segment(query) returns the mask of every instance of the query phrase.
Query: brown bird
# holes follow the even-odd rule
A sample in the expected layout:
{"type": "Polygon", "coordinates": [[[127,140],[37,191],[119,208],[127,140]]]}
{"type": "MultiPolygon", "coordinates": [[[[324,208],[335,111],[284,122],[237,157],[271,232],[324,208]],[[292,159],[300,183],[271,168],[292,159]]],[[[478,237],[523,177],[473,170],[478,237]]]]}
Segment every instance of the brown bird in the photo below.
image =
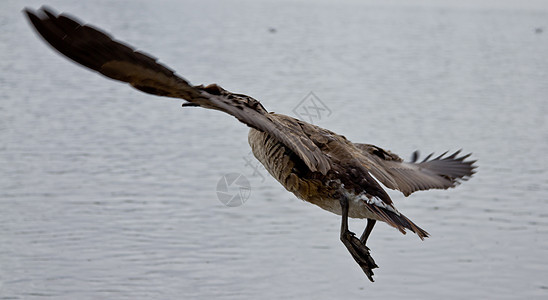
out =
{"type": "Polygon", "coordinates": [[[391,189],[400,190],[406,197],[415,191],[433,189],[448,189],[471,177],[475,172],[474,161],[466,160],[471,154],[459,156],[460,150],[450,155],[443,154],[431,159],[432,154],[419,162],[416,151],[411,162],[405,162],[397,155],[374,145],[353,143],[343,136],[322,128],[285,115],[268,112],[259,101],[249,96],[232,93],[215,84],[194,86],[149,55],[138,51],[94,27],[89,26],[66,14],[56,15],[50,8],[43,7],[37,11],[25,9],[27,16],[36,30],[53,48],[74,61],[107,77],[128,83],[135,88],[150,94],[185,99],[184,107],[193,106],[219,110],[229,114],[250,127],[248,139],[254,155],[283,186],[298,197],[342,217],[340,239],[368,277],[373,282],[373,269],[377,267],[365,243],[377,220],[385,222],[405,234],[407,228],[423,239],[429,234],[397,210],[388,194],[383,190],[378,181],[391,189]],[[367,219],[367,224],[362,236],[358,238],[348,229],[348,217],[367,219]]]}

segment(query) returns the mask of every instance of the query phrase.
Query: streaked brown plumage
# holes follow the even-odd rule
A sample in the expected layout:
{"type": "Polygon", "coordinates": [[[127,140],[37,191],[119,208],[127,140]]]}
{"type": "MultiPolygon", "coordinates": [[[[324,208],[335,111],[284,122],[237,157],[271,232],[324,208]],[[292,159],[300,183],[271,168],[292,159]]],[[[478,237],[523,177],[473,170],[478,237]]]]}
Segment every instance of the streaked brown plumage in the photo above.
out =
{"type": "Polygon", "coordinates": [[[115,40],[109,35],[66,15],[57,15],[50,9],[44,7],[36,12],[29,9],[24,10],[34,28],[48,43],[65,56],[82,65],[113,79],[125,82],[142,91],[151,94],[188,100],[183,106],[194,106],[218,110],[228,113],[251,128],[249,134],[249,143],[255,156],[284,187],[298,197],[342,216],[341,231],[341,240],[371,281],[375,264],[365,243],[377,219],[385,222],[403,232],[407,229],[415,233],[422,239],[428,236],[427,232],[416,225],[396,209],[391,199],[376,180],[389,188],[401,191],[406,196],[418,190],[451,188],[472,176],[475,168],[474,161],[466,161],[470,154],[458,157],[460,150],[449,156],[442,155],[430,160],[431,155],[419,163],[415,159],[407,163],[391,152],[372,145],[352,143],[342,136],[330,131],[285,115],[270,113],[256,100],[248,96],[229,92],[214,84],[206,86],[193,86],[149,55],[135,50],[124,43],[115,40]],[[367,227],[359,240],[348,230],[347,217],[368,219],[367,227]]]}

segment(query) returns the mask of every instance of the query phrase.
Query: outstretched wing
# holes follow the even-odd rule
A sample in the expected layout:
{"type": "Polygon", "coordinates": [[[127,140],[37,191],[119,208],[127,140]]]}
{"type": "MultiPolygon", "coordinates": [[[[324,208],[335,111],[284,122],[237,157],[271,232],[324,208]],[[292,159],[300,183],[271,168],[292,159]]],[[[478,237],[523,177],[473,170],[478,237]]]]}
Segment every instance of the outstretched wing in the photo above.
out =
{"type": "Polygon", "coordinates": [[[178,98],[188,101],[184,106],[197,106],[219,110],[234,116],[240,121],[251,127],[269,134],[281,142],[298,155],[311,170],[326,174],[330,167],[328,160],[322,152],[312,143],[308,141],[303,141],[301,137],[285,133],[283,124],[272,118],[259,102],[251,97],[239,94],[233,94],[216,85],[202,86],[191,86],[189,82],[175,74],[172,70],[157,62],[157,59],[116,40],[111,36],[91,26],[83,24],[74,18],[63,14],[58,16],[50,9],[43,7],[36,12],[26,8],[25,11],[31,23],[40,35],[54,48],[62,54],[76,62],[103,75],[113,79],[129,83],[133,87],[149,94],[178,98]]]}
{"type": "Polygon", "coordinates": [[[460,150],[446,157],[447,152],[432,159],[433,154],[428,155],[423,161],[417,162],[418,156],[418,152],[414,153],[413,161],[409,162],[404,162],[401,158],[394,154],[373,145],[365,144],[353,144],[361,150],[367,162],[365,163],[371,174],[389,188],[401,191],[406,197],[415,191],[433,189],[446,189],[454,187],[462,181],[468,180],[475,172],[475,161],[466,160],[471,154],[464,155],[459,157],[460,150]]]}
{"type": "Polygon", "coordinates": [[[96,71],[110,78],[126,82],[139,89],[152,94],[179,98],[185,92],[193,96],[197,96],[188,82],[174,74],[172,70],[163,65],[158,63],[156,58],[135,50],[129,46],[115,40],[108,34],[88,25],[84,25],[74,18],[64,15],[55,15],[49,8],[43,7],[35,13],[29,9],[25,9],[27,16],[38,33],[54,48],[62,54],[76,62],[88,68],[96,71]]]}

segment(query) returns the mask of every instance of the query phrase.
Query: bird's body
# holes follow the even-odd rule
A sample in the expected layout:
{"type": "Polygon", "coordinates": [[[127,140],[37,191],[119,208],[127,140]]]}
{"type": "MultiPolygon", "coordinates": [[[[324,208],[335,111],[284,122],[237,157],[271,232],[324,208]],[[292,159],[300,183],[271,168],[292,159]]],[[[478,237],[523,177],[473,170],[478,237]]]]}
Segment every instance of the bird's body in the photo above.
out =
{"type": "MultiPolygon", "coordinates": [[[[299,198],[319,206],[321,208],[339,215],[341,214],[341,209],[338,200],[333,200],[333,188],[329,186],[330,180],[328,176],[317,173],[311,172],[301,163],[295,159],[294,154],[283,145],[266,133],[254,129],[250,129],[248,140],[254,155],[265,167],[267,171],[289,191],[299,198]]],[[[351,217],[359,218],[359,214],[353,213],[351,217]]],[[[332,181],[332,185],[339,185],[341,184],[332,181]]],[[[282,116],[288,118],[287,116],[282,116]]]]}
{"type": "Polygon", "coordinates": [[[341,159],[348,157],[352,158],[361,155],[356,147],[342,136],[321,128],[284,115],[274,114],[274,116],[295,124],[300,124],[314,129],[317,134],[313,139],[318,143],[322,142],[326,145],[324,151],[328,153],[334,167],[325,175],[318,172],[310,172],[308,168],[300,162],[290,150],[267,134],[254,129],[250,129],[248,140],[254,155],[265,167],[267,171],[289,191],[299,198],[341,216],[341,208],[339,202],[339,193],[345,189],[351,200],[349,210],[349,218],[364,218],[377,219],[378,217],[367,208],[366,201],[358,197],[360,191],[352,191],[349,187],[353,185],[361,186],[365,189],[366,183],[354,182],[360,179],[347,171],[350,162],[345,166],[341,159]],[[334,149],[327,148],[328,140],[334,149]]]}
{"type": "Polygon", "coordinates": [[[42,37],[59,52],[76,62],[110,78],[128,83],[135,88],[150,94],[187,100],[183,105],[214,109],[230,114],[251,128],[248,139],[253,153],[275,179],[296,196],[342,217],[340,239],[372,282],[373,269],[377,267],[365,245],[368,237],[376,221],[383,221],[404,233],[409,229],[422,239],[428,236],[427,232],[420,228],[397,210],[389,196],[379,184],[400,191],[406,196],[419,190],[452,188],[474,174],[474,161],[465,161],[470,154],[458,157],[460,150],[448,156],[443,154],[430,160],[431,156],[418,163],[416,155],[412,162],[405,162],[395,154],[373,145],[353,143],[343,136],[328,130],[285,115],[268,112],[258,100],[245,95],[232,93],[214,84],[206,86],[193,86],[152,57],[136,50],[93,27],[88,26],[67,15],[57,15],[47,8],[43,8],[37,12],[26,10],[31,23],[42,37]],[[359,240],[348,229],[347,217],[368,219],[367,227],[359,240]]]}
{"type": "Polygon", "coordinates": [[[329,171],[325,174],[310,171],[308,167],[301,162],[292,151],[267,133],[250,128],[248,139],[254,155],[264,166],[267,171],[289,191],[293,193],[299,198],[338,215],[342,214],[339,198],[346,197],[349,201],[348,217],[355,218],[378,220],[386,222],[404,232],[406,228],[415,232],[422,238],[429,236],[426,232],[419,228],[404,216],[398,212],[389,196],[369,173],[368,166],[372,166],[368,157],[369,153],[363,147],[368,147],[383,150],[371,145],[360,144],[356,145],[344,137],[326,129],[299,120],[285,115],[272,113],[268,115],[284,124],[296,134],[306,137],[324,153],[330,165],[329,171]]]}

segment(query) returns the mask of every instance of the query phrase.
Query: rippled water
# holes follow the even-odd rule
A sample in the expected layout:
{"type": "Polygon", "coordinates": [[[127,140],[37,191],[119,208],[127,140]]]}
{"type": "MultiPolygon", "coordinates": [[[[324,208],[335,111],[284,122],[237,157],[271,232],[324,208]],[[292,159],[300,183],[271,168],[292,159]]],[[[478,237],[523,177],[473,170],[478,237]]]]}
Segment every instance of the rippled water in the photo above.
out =
{"type": "MultiPolygon", "coordinates": [[[[454,190],[421,192],[407,198],[391,193],[399,209],[433,235],[424,242],[379,223],[368,242],[379,268],[371,285],[339,241],[339,218],[295,198],[264,172],[255,175],[245,159],[249,159],[246,127],[218,112],[180,107],[180,101],[149,96],[86,71],[62,59],[36,38],[21,14],[22,2],[10,0],[0,2],[0,223],[0,299],[189,299],[309,299],[362,298],[461,299],[466,297],[500,299],[546,299],[548,295],[548,160],[548,59],[548,6],[540,2],[507,1],[478,4],[471,2],[406,2],[248,1],[50,1],[57,10],[68,11],[153,54],[194,83],[216,82],[230,90],[256,96],[270,110],[295,116],[294,108],[311,90],[333,112],[316,119],[317,124],[346,135],[350,140],[377,144],[407,157],[417,148],[424,152],[460,149],[473,152],[480,168],[473,179],[454,190]],[[217,200],[216,183],[227,173],[242,173],[251,181],[251,195],[242,207],[226,207],[217,200]]],[[[361,232],[364,221],[352,221],[351,228],[361,232]]],[[[28,6],[39,7],[38,1],[26,1],[28,6]]]]}

